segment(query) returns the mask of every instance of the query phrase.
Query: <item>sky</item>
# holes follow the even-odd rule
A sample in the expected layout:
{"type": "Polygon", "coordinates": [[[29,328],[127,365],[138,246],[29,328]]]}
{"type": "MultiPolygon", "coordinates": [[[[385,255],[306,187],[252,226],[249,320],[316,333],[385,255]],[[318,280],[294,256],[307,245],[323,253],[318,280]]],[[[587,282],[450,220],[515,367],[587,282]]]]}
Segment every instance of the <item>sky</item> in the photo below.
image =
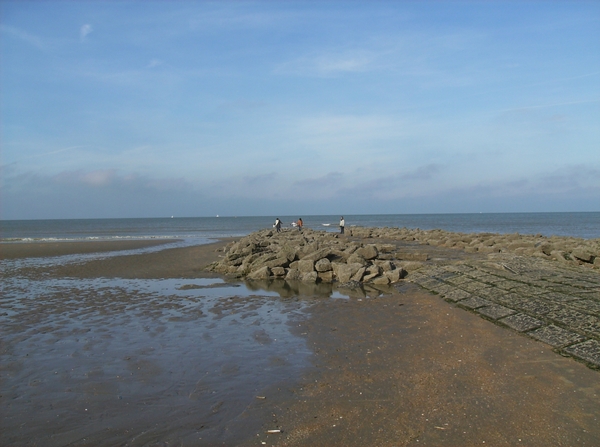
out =
{"type": "Polygon", "coordinates": [[[231,1],[131,2],[109,1],[1,1],[0,8],[0,219],[21,219],[286,215],[600,211],[600,1],[474,1],[470,2],[414,1],[231,1]]]}

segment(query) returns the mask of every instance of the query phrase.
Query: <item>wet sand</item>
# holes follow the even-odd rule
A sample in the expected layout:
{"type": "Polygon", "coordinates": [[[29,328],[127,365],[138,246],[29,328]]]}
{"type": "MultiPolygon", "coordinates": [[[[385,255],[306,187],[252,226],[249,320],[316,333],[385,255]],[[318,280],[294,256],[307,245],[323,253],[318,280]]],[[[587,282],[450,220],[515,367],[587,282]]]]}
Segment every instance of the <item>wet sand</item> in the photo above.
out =
{"type": "Polygon", "coordinates": [[[97,253],[138,249],[157,246],[167,244],[174,242],[173,240],[130,240],[126,241],[97,241],[75,242],[47,242],[25,243],[18,242],[14,243],[0,243],[0,259],[15,259],[31,257],[47,257],[68,255],[72,254],[97,253]]]}
{"type": "Polygon", "coordinates": [[[268,444],[292,446],[322,445],[327,446],[420,446],[462,446],[491,445],[496,446],[599,445],[600,385],[598,373],[573,360],[556,355],[548,346],[497,326],[472,314],[410,287],[399,294],[370,300],[323,301],[310,308],[311,317],[296,329],[308,339],[315,356],[313,369],[305,374],[302,383],[290,389],[272,389],[264,408],[265,417],[270,416],[263,429],[281,428],[282,433],[269,435],[268,444]]]}
{"type": "MultiPolygon", "coordinates": [[[[383,295],[337,299],[314,296],[278,298],[260,290],[244,297],[228,287],[209,309],[199,310],[204,295],[183,303],[180,296],[163,296],[121,287],[118,278],[142,279],[183,278],[190,287],[203,290],[199,278],[211,278],[202,268],[219,257],[225,242],[196,247],[170,248],[154,253],[118,256],[79,263],[30,266],[13,273],[34,282],[39,278],[100,280],[97,286],[48,292],[45,303],[32,303],[30,311],[15,307],[2,314],[2,393],[0,405],[3,422],[0,446],[58,445],[256,445],[323,446],[474,445],[600,445],[600,374],[569,358],[560,357],[547,345],[498,326],[407,283],[383,295]],[[249,332],[246,350],[256,356],[243,359],[227,358],[216,373],[205,375],[196,364],[212,352],[191,354],[212,331],[189,335],[200,323],[238,325],[241,331],[253,327],[250,321],[257,326],[249,332]],[[284,328],[305,344],[307,357],[293,341],[280,349],[281,338],[268,331],[283,324],[269,320],[274,305],[286,318],[284,328]],[[251,374],[259,376],[245,392],[230,393],[225,385],[251,374]],[[144,341],[139,345],[129,327],[139,324],[144,341]],[[299,375],[294,373],[293,362],[304,358],[299,375]],[[65,369],[70,360],[80,369],[65,369]],[[58,358],[68,351],[71,360],[58,358]],[[258,357],[268,357],[267,363],[257,362],[258,357]]],[[[12,259],[30,256],[33,251],[20,243],[12,259]]],[[[71,251],[88,250],[92,247],[70,247],[71,251]]],[[[226,355],[226,344],[219,348],[226,355]]]]}

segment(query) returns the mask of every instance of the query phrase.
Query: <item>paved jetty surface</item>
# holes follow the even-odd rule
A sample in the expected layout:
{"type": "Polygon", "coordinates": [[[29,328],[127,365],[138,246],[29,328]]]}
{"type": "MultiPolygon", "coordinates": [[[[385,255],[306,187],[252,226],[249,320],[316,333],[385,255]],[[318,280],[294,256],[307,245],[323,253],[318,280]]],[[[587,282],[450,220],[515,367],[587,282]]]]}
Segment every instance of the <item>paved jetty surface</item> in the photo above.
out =
{"type": "Polygon", "coordinates": [[[478,314],[484,318],[548,344],[557,352],[584,362],[593,368],[600,368],[600,273],[584,266],[568,265],[539,258],[500,253],[483,256],[460,256],[459,252],[441,247],[413,245],[410,252],[428,254],[429,259],[423,266],[409,275],[408,280],[460,307],[478,314]]]}

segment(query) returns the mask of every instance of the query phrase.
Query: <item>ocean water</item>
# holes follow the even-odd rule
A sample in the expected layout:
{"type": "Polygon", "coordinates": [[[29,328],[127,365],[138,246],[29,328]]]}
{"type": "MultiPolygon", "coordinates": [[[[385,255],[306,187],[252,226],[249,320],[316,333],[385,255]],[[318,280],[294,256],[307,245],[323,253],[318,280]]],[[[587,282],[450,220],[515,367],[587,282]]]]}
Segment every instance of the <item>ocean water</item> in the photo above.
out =
{"type": "MultiPolygon", "coordinates": [[[[306,228],[328,231],[338,231],[339,215],[315,215],[311,216],[206,217],[184,218],[93,219],[45,220],[0,220],[0,240],[6,242],[103,240],[168,238],[185,240],[189,244],[201,244],[217,238],[243,236],[261,229],[272,228],[275,218],[280,217],[285,227],[292,227],[292,223],[301,217],[306,228]]],[[[357,226],[378,227],[418,228],[426,230],[437,229],[466,233],[479,233],[483,232],[507,234],[511,233],[571,236],[587,239],[600,238],[600,212],[582,212],[578,213],[488,213],[466,214],[408,214],[344,215],[347,227],[357,226]]]]}

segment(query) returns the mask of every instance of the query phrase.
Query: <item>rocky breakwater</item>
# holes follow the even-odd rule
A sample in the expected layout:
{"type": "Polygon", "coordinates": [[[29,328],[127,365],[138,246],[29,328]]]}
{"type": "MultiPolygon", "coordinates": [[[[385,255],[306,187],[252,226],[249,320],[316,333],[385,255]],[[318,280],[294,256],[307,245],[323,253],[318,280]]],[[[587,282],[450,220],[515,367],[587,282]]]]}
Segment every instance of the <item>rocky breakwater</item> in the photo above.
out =
{"type": "Polygon", "coordinates": [[[228,245],[225,249],[223,259],[210,265],[209,269],[219,273],[254,280],[277,278],[293,281],[354,284],[367,283],[385,285],[397,282],[406,276],[407,272],[397,264],[394,254],[397,245],[386,243],[365,243],[347,238],[338,234],[305,229],[301,232],[293,230],[278,233],[271,230],[258,231],[228,245]]]}
{"type": "Polygon", "coordinates": [[[354,227],[348,232],[350,236],[363,239],[375,239],[416,242],[422,245],[426,245],[450,248],[462,250],[467,253],[491,254],[500,253],[509,253],[521,256],[532,256],[569,265],[580,265],[600,270],[600,239],[584,239],[572,237],[534,235],[483,233],[456,233],[438,229],[430,230],[399,228],[378,228],[354,227]]]}
{"type": "Polygon", "coordinates": [[[278,232],[269,229],[256,232],[228,245],[221,260],[207,267],[212,271],[241,278],[260,280],[274,278],[314,283],[321,282],[392,284],[402,279],[410,272],[421,269],[430,258],[427,247],[449,248],[467,254],[485,255],[507,254],[544,259],[565,265],[577,265],[600,270],[600,239],[587,240],[578,238],[553,236],[485,233],[456,233],[437,229],[431,230],[400,228],[383,228],[351,227],[345,236],[334,233],[305,229],[301,232],[293,230],[278,232]]]}

